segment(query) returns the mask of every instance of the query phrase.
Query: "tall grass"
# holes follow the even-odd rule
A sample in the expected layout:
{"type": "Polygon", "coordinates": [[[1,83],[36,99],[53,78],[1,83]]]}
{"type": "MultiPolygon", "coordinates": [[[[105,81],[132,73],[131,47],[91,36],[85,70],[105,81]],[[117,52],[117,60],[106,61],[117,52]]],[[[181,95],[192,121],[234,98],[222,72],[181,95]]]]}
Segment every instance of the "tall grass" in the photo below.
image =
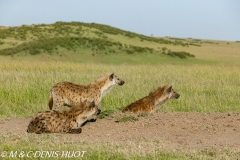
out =
{"type": "Polygon", "coordinates": [[[157,65],[110,65],[87,63],[45,61],[45,62],[36,60],[32,61],[20,60],[1,60],[0,71],[0,95],[1,99],[0,104],[1,109],[0,114],[0,118],[13,117],[33,116],[36,112],[48,109],[49,89],[56,83],[62,81],[69,81],[81,84],[87,84],[104,75],[108,72],[113,72],[127,82],[122,86],[118,86],[108,93],[102,102],[102,110],[117,110],[121,109],[130,103],[146,95],[158,87],[165,85],[172,85],[175,90],[181,95],[180,99],[170,101],[158,110],[160,111],[183,112],[193,111],[204,112],[239,112],[240,96],[239,88],[240,84],[239,74],[240,70],[239,66],[228,66],[202,65],[157,65]]]}

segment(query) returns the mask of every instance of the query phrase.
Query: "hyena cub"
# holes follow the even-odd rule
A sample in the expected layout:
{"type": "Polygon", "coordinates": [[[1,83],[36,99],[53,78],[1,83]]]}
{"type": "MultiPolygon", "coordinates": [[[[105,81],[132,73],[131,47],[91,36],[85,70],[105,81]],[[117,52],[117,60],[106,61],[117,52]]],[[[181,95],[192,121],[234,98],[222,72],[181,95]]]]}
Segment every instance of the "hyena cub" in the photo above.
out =
{"type": "Polygon", "coordinates": [[[117,77],[114,73],[110,73],[112,74],[107,74],[104,76],[87,85],[82,85],[76,84],[69,82],[62,82],[55,84],[52,88],[50,92],[49,107],[51,110],[54,103],[54,109],[60,109],[61,106],[65,105],[71,107],[72,105],[76,105],[80,102],[82,102],[86,100],[89,101],[95,101],[95,102],[99,109],[102,98],[115,86],[118,85],[122,86],[125,82],[117,77]]]}
{"type": "Polygon", "coordinates": [[[132,103],[126,107],[122,110],[123,113],[128,111],[131,112],[135,113],[144,112],[152,113],[154,112],[161,106],[169,100],[171,99],[175,99],[179,98],[180,95],[173,90],[172,87],[165,86],[163,87],[159,87],[156,91],[152,92],[147,96],[132,103]]]}
{"type": "Polygon", "coordinates": [[[74,106],[69,109],[65,110],[52,110],[40,112],[31,120],[27,130],[28,133],[35,133],[39,134],[44,133],[68,133],[77,134],[81,133],[82,129],[81,130],[81,125],[94,115],[96,115],[100,113],[100,111],[95,104],[94,101],[92,102],[85,101],[85,102],[79,104],[74,106]]]}

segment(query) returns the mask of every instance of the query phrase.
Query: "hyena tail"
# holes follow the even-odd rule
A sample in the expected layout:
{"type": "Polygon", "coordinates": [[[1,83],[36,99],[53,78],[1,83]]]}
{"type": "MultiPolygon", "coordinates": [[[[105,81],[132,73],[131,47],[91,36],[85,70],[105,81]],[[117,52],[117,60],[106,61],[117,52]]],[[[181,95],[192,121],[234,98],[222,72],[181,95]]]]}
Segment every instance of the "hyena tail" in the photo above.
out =
{"type": "Polygon", "coordinates": [[[52,111],[53,104],[53,100],[52,93],[50,93],[49,103],[48,103],[50,111],[51,109],[52,111]]]}

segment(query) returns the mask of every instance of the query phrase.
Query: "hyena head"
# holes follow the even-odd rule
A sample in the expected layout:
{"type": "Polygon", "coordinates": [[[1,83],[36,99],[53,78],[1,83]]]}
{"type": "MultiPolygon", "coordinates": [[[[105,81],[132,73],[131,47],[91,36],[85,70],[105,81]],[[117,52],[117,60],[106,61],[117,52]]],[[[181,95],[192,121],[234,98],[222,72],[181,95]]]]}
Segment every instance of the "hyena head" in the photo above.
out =
{"type": "Polygon", "coordinates": [[[125,82],[119,78],[113,73],[111,75],[110,73],[109,79],[114,85],[118,85],[122,86],[125,82]]]}
{"type": "Polygon", "coordinates": [[[169,99],[178,99],[180,96],[180,94],[179,94],[173,90],[172,86],[171,86],[167,89],[166,93],[169,99]]]}
{"type": "Polygon", "coordinates": [[[180,95],[173,90],[171,85],[170,87],[167,86],[163,86],[165,87],[159,87],[156,91],[149,94],[149,96],[153,98],[155,107],[159,107],[166,103],[167,101],[171,99],[175,99],[179,98],[180,95]]]}
{"type": "Polygon", "coordinates": [[[85,102],[87,101],[83,102],[87,105],[86,111],[89,116],[95,115],[93,116],[100,114],[101,110],[99,109],[98,108],[96,104],[95,105],[95,101],[89,102],[85,102]]]}

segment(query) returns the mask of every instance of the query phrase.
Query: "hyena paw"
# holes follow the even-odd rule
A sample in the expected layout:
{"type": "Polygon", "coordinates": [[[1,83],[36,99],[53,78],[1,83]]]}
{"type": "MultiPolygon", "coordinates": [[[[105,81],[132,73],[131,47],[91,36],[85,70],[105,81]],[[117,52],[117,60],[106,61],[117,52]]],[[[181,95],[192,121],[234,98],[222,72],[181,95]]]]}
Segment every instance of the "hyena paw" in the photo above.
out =
{"type": "Polygon", "coordinates": [[[68,133],[75,134],[80,134],[82,131],[82,129],[80,128],[76,129],[70,129],[72,130],[68,133]]]}
{"type": "Polygon", "coordinates": [[[95,122],[97,118],[97,117],[98,116],[95,115],[91,116],[88,120],[88,122],[95,122]]]}
{"type": "Polygon", "coordinates": [[[87,120],[90,122],[96,122],[96,119],[89,119],[91,120],[87,120]]]}

